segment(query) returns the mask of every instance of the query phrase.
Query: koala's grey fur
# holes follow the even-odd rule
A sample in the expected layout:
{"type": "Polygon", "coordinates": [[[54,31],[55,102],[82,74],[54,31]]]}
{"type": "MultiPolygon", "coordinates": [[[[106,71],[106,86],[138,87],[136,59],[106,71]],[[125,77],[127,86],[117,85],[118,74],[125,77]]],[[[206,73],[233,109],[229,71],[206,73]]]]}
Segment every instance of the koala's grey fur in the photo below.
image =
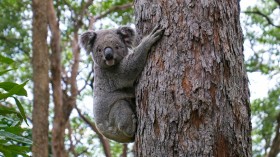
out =
{"type": "Polygon", "coordinates": [[[94,31],[88,31],[82,34],[80,38],[80,43],[87,53],[91,53],[94,63],[94,70],[95,74],[94,83],[94,115],[96,124],[100,132],[106,137],[115,141],[124,143],[133,142],[136,129],[137,121],[135,113],[135,100],[134,87],[133,85],[136,79],[141,72],[146,62],[148,52],[154,43],[161,38],[164,29],[159,29],[158,25],[147,37],[143,39],[141,43],[134,49],[132,53],[129,53],[129,48],[131,48],[135,37],[135,33],[133,29],[129,27],[121,27],[117,29],[94,31]]]}

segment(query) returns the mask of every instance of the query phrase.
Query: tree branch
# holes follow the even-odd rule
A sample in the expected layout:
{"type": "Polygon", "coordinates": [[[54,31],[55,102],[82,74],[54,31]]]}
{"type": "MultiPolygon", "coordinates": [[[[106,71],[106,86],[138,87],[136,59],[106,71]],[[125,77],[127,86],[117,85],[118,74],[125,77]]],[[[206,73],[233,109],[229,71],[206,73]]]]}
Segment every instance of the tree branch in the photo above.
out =
{"type": "Polygon", "coordinates": [[[123,147],[121,157],[127,157],[127,153],[128,147],[127,149],[127,144],[123,144],[123,147]]]}
{"type": "Polygon", "coordinates": [[[120,10],[125,10],[131,8],[133,5],[133,3],[127,3],[127,4],[115,6],[112,7],[105,12],[99,15],[95,16],[91,16],[89,24],[89,29],[92,29],[94,23],[99,20],[107,16],[107,15],[112,13],[113,12],[120,10]]]}
{"type": "Polygon", "coordinates": [[[276,157],[277,155],[278,153],[279,155],[280,149],[280,137],[279,133],[280,125],[280,114],[279,112],[277,119],[277,125],[275,131],[275,136],[273,140],[272,145],[271,144],[270,150],[267,156],[265,157],[276,157]]]}
{"type": "Polygon", "coordinates": [[[246,11],[243,13],[250,14],[256,14],[261,16],[265,18],[268,23],[269,24],[275,27],[280,28],[280,26],[279,25],[275,25],[271,19],[266,15],[258,10],[254,11],[246,11]]]}
{"type": "Polygon", "coordinates": [[[78,91],[78,95],[79,94],[85,89],[88,84],[88,81],[93,77],[91,77],[93,73],[93,68],[88,75],[85,81],[85,83],[83,87],[78,91]]]}
{"type": "Polygon", "coordinates": [[[72,153],[74,157],[78,157],[78,156],[75,150],[75,146],[73,141],[72,138],[72,130],[70,122],[68,120],[67,124],[68,132],[68,136],[70,143],[70,147],[69,145],[68,151],[72,153]]]}
{"type": "Polygon", "coordinates": [[[67,116],[68,117],[69,117],[72,111],[72,110],[76,104],[76,100],[78,93],[77,80],[76,80],[78,73],[79,66],[80,54],[80,49],[78,45],[78,36],[77,32],[74,32],[74,37],[71,43],[73,56],[73,63],[71,67],[70,85],[70,90],[71,96],[69,97],[68,104],[67,108],[69,108],[65,111],[67,116]]]}
{"type": "Polygon", "coordinates": [[[82,21],[85,14],[88,9],[87,9],[93,2],[93,0],[89,0],[85,3],[82,3],[81,9],[79,10],[81,10],[77,16],[76,14],[76,17],[74,21],[75,21],[74,30],[74,32],[77,32],[79,29],[83,24],[83,23],[82,21]]]}

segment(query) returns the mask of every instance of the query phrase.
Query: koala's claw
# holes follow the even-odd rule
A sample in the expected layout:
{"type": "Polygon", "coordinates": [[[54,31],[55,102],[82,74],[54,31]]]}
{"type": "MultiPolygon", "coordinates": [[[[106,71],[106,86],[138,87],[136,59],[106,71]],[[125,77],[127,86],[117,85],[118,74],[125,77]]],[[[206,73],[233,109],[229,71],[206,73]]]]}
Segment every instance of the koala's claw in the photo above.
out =
{"type": "Polygon", "coordinates": [[[151,33],[152,34],[154,34],[159,28],[161,26],[157,24],[153,29],[151,33]]]}
{"type": "Polygon", "coordinates": [[[151,38],[153,42],[153,43],[160,39],[164,31],[164,29],[158,29],[157,31],[156,29],[156,33],[155,31],[152,35],[151,33],[151,38]]]}
{"type": "Polygon", "coordinates": [[[151,31],[150,36],[156,36],[161,35],[162,32],[163,34],[164,29],[160,29],[160,25],[156,25],[154,29],[153,27],[152,33],[151,31]]]}
{"type": "Polygon", "coordinates": [[[162,35],[164,31],[164,29],[160,29],[158,30],[153,34],[156,36],[162,36],[162,35]]]}

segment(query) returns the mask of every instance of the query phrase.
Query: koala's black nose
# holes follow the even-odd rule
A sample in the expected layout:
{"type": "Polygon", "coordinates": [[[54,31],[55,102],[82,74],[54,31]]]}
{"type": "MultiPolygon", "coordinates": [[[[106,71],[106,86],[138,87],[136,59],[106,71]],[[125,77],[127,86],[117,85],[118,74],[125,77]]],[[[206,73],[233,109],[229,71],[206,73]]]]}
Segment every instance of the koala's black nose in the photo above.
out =
{"type": "Polygon", "coordinates": [[[107,47],[108,48],[105,48],[104,52],[105,58],[106,60],[110,60],[113,59],[113,50],[111,48],[107,47]]]}

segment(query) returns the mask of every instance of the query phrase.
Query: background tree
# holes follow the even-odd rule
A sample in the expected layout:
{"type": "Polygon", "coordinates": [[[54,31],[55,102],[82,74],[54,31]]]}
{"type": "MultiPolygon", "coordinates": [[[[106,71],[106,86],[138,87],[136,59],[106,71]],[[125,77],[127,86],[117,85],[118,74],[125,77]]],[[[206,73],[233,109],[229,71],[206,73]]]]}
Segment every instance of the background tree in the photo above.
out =
{"type": "Polygon", "coordinates": [[[249,96],[248,81],[244,65],[243,50],[242,46],[243,40],[239,19],[239,4],[234,1],[213,0],[207,1],[167,1],[160,0],[156,1],[137,0],[135,2],[136,26],[140,35],[144,35],[151,31],[154,26],[158,24],[165,29],[165,36],[152,51],[146,66],[139,81],[137,92],[137,115],[139,119],[136,140],[136,156],[251,156],[251,139],[250,134],[251,130],[250,119],[249,96]]]}
{"type": "MultiPolygon", "coordinates": [[[[52,85],[54,105],[54,117],[52,133],[52,152],[54,156],[67,156],[68,152],[66,151],[64,142],[65,136],[65,131],[72,111],[76,105],[77,99],[78,94],[83,90],[88,83],[92,76],[92,72],[89,72],[89,76],[84,77],[88,79],[84,81],[87,83],[80,90],[77,85],[77,78],[82,76],[77,76],[81,71],[79,70],[80,58],[80,49],[78,45],[78,32],[84,25],[85,16],[90,17],[90,21],[88,21],[89,24],[101,18],[118,9],[126,9],[131,7],[131,4],[118,5],[110,9],[106,12],[102,14],[97,17],[91,17],[89,7],[94,4],[92,0],[82,1],[79,3],[75,2],[71,2],[65,1],[64,3],[71,12],[72,24],[67,26],[71,31],[65,36],[67,40],[72,42],[67,43],[67,47],[62,47],[63,32],[61,31],[59,27],[62,22],[61,14],[64,12],[57,8],[55,8],[56,4],[51,1],[49,1],[48,5],[49,9],[48,14],[49,24],[51,32],[51,57],[50,55],[51,63],[52,85]],[[72,59],[67,68],[65,65],[62,65],[63,59],[61,54],[66,51],[70,51],[72,59]]],[[[110,156],[110,152],[108,152],[108,141],[101,136],[97,136],[102,139],[100,139],[103,146],[106,151],[107,156],[110,156]]],[[[73,154],[78,154],[74,150],[75,150],[74,145],[71,145],[70,147],[73,154]]],[[[71,122],[68,130],[71,130],[71,122]]],[[[93,131],[97,131],[96,129],[93,131]]]]}
{"type": "Polygon", "coordinates": [[[34,99],[33,103],[32,122],[33,126],[32,131],[32,137],[33,143],[32,152],[32,156],[37,157],[48,157],[48,145],[49,141],[48,136],[48,129],[49,125],[48,120],[49,110],[48,112],[49,106],[49,78],[48,74],[49,68],[49,60],[47,59],[49,54],[48,52],[47,37],[47,17],[46,13],[48,9],[47,6],[47,1],[33,0],[32,3],[33,18],[32,23],[32,57],[33,77],[34,87],[33,91],[34,99]]]}

